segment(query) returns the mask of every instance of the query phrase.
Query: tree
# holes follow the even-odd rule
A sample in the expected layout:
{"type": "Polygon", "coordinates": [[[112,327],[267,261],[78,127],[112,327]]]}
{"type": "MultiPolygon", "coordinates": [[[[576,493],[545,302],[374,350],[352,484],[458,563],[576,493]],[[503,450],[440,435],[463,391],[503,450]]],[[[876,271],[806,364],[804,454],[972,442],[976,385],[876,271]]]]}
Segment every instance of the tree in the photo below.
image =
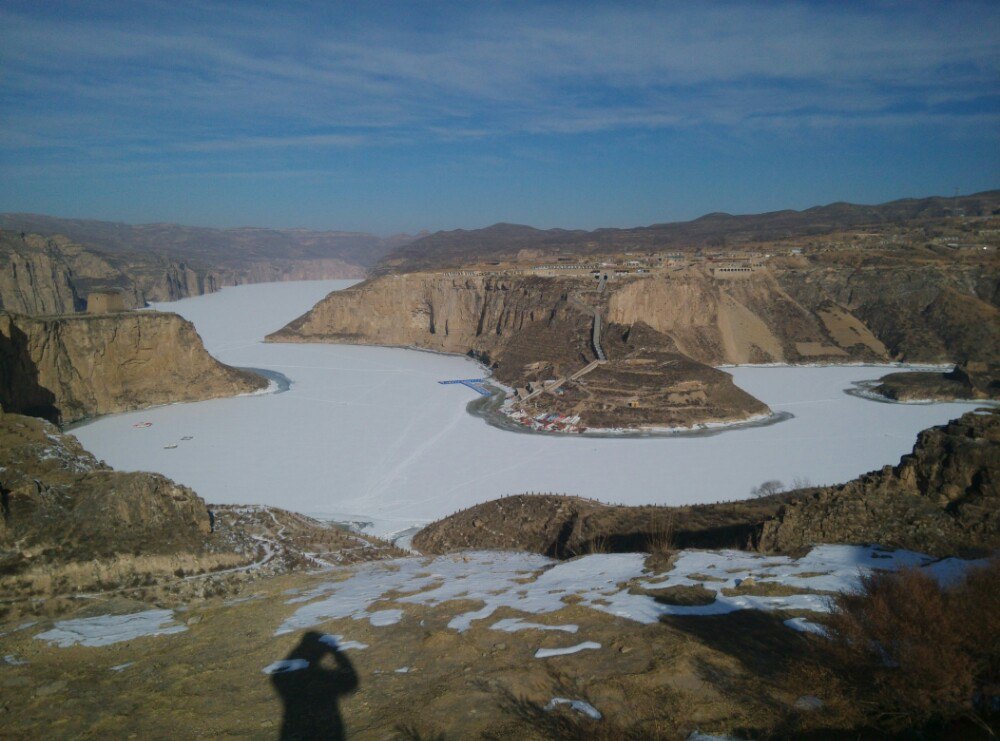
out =
{"type": "Polygon", "coordinates": [[[765,497],[774,495],[780,493],[785,490],[785,485],[779,480],[767,480],[758,486],[751,489],[751,496],[756,497],[765,497]]]}

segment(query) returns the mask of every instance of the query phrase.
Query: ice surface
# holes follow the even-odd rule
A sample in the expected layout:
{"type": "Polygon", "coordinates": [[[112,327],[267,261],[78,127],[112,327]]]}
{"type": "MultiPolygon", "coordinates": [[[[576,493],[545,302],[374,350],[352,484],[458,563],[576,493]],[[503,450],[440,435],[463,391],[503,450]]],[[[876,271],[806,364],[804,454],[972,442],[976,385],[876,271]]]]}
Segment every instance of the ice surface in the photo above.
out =
{"type": "Polygon", "coordinates": [[[544,708],[547,711],[551,711],[561,705],[569,705],[572,709],[585,715],[595,720],[599,720],[603,717],[601,713],[590,704],[582,700],[574,700],[566,698],[554,697],[548,702],[544,708]]]}
{"type": "Polygon", "coordinates": [[[174,622],[174,612],[168,609],[156,609],[125,615],[108,615],[86,618],[57,621],[54,628],[39,634],[35,638],[53,643],[61,647],[80,645],[90,647],[104,646],[141,637],[180,633],[187,630],[186,626],[174,622]]]}
{"type": "MultiPolygon", "coordinates": [[[[384,609],[385,599],[396,602],[401,617],[407,604],[435,606],[455,601],[479,602],[480,608],[455,614],[447,627],[463,633],[476,621],[488,619],[501,607],[535,615],[555,612],[566,605],[565,596],[579,605],[641,623],[654,625],[663,615],[717,615],[745,609],[829,612],[832,593],[856,589],[864,573],[915,566],[953,580],[985,561],[938,560],[908,551],[889,551],[865,546],[818,546],[799,559],[728,550],[710,551],[680,551],[670,571],[652,575],[645,570],[643,554],[594,554],[567,561],[557,561],[530,553],[477,551],[429,558],[415,557],[368,563],[332,572],[339,579],[323,583],[287,602],[298,606],[276,631],[278,635],[318,625],[328,620],[349,617],[362,621],[392,610],[384,609]],[[713,603],[689,606],[664,604],[639,590],[658,590],[676,586],[700,585],[716,594],[713,603]],[[785,596],[725,595],[723,591],[749,581],[762,584],[773,583],[815,592],[785,596]]],[[[547,626],[510,618],[493,622],[491,629],[513,631],[530,628],[576,632],[576,625],[547,626]]],[[[807,629],[801,622],[789,627],[807,629]]]]}
{"type": "Polygon", "coordinates": [[[86,448],[118,469],[160,471],[214,502],[272,504],[321,517],[371,523],[370,531],[381,534],[398,533],[476,503],[523,491],[558,491],[629,504],[683,504],[745,498],[753,486],[770,479],[808,478],[814,485],[838,483],[896,460],[911,449],[918,431],[958,416],[972,407],[961,404],[903,405],[872,402],[843,393],[856,381],[876,378],[888,371],[883,366],[728,368],[742,388],[795,419],[769,426],[729,431],[711,437],[608,439],[517,434],[492,428],[464,411],[476,392],[460,385],[439,385],[438,380],[479,376],[482,371],[468,358],[389,348],[319,344],[262,344],[262,337],[303,313],[331,290],[348,286],[349,280],[245,285],[157,307],[192,319],[210,351],[227,364],[278,371],[292,381],[288,392],[174,405],[101,418],[74,430],[86,448]],[[194,437],[174,450],[162,450],[184,436],[194,437]],[[133,429],[133,422],[153,421],[148,429],[133,429]]]}
{"type": "Polygon", "coordinates": [[[535,654],[535,658],[546,658],[573,654],[585,650],[596,650],[602,647],[600,643],[590,641],[586,641],[573,646],[561,648],[553,648],[549,649],[543,648],[537,650],[535,654]]]}

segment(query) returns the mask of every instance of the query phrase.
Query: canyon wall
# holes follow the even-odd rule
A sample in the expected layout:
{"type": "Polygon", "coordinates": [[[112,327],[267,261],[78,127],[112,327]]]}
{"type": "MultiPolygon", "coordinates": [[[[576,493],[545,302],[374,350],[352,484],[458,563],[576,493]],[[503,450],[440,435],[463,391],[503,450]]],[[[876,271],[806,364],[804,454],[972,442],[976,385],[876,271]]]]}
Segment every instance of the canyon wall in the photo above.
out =
{"type": "Polygon", "coordinates": [[[0,405],[7,411],[44,417],[54,422],[67,423],[91,416],[136,409],[157,404],[222,397],[255,391],[266,387],[266,380],[254,374],[227,366],[208,355],[193,325],[177,315],[157,312],[132,312],[126,313],[39,318],[0,313],[0,405]]]}
{"type": "MultiPolygon", "coordinates": [[[[641,322],[670,339],[678,352],[705,364],[851,362],[990,360],[1000,357],[1000,311],[991,299],[1000,293],[1000,278],[983,269],[946,270],[938,266],[857,270],[850,266],[812,266],[805,269],[762,269],[739,279],[720,280],[697,268],[610,283],[602,296],[589,296],[609,324],[627,327],[641,322]]],[[[328,341],[410,346],[454,352],[473,351],[491,356],[516,341],[515,336],[532,324],[567,319],[575,326],[585,316],[573,310],[571,296],[594,289],[588,279],[548,278],[533,276],[460,276],[443,273],[416,273],[378,277],[345,291],[336,292],[268,339],[275,341],[328,341]]]]}
{"type": "Polygon", "coordinates": [[[104,252],[72,242],[64,236],[44,237],[37,235],[0,231],[0,308],[14,313],[34,315],[68,314],[84,309],[89,291],[113,289],[122,292],[126,308],[141,308],[152,302],[172,301],[213,292],[223,287],[253,283],[295,280],[355,279],[364,277],[366,270],[362,266],[337,258],[230,260],[195,265],[183,259],[152,252],[104,252]]]}

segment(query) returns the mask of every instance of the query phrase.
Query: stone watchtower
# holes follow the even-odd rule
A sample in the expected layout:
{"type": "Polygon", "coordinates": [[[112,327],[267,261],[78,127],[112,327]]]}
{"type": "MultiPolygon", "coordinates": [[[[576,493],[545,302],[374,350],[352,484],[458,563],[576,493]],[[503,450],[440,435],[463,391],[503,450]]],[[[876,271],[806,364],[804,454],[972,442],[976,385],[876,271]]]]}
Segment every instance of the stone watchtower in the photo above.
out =
{"type": "Polygon", "coordinates": [[[101,290],[89,292],[87,300],[87,314],[101,314],[125,311],[124,298],[123,294],[119,291],[115,290],[101,290]]]}

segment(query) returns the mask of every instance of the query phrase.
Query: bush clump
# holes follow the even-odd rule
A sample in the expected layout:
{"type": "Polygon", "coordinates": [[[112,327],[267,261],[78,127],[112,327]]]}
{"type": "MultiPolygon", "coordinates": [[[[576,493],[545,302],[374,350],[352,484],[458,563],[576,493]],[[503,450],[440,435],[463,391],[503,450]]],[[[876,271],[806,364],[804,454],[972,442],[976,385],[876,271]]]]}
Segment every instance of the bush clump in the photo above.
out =
{"type": "Polygon", "coordinates": [[[876,572],[864,577],[859,591],[837,596],[830,623],[829,666],[870,725],[889,733],[918,729],[931,733],[971,725],[992,738],[991,725],[997,720],[1000,702],[1000,559],[995,559],[985,568],[974,568],[961,583],[944,588],[933,578],[915,568],[894,573],[876,572]]]}

